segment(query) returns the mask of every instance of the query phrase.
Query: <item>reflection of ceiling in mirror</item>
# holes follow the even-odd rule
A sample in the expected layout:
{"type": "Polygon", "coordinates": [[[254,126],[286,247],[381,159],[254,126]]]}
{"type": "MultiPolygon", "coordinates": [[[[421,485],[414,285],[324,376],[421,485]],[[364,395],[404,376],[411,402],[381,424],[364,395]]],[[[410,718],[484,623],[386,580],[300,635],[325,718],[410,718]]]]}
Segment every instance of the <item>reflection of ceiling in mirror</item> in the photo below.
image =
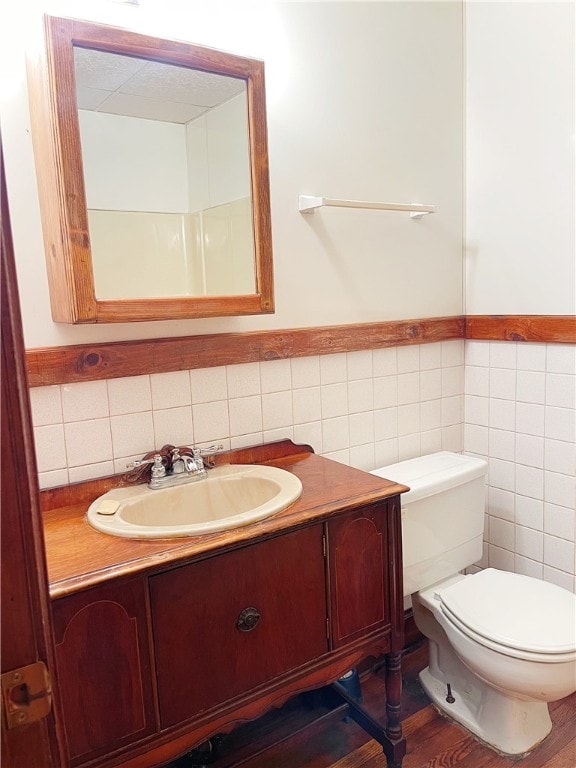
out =
{"type": "Polygon", "coordinates": [[[246,89],[245,80],[159,62],[151,61],[96,50],[74,47],[74,53],[78,108],[82,109],[183,124],[198,117],[208,110],[225,102],[246,89]]]}

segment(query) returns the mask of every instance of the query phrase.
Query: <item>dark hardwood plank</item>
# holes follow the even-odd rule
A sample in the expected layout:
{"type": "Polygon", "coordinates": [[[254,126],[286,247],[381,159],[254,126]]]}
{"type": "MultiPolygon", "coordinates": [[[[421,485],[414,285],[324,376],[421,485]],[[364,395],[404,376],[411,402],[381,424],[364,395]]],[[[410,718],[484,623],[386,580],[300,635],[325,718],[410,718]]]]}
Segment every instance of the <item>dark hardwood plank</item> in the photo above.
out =
{"type": "Polygon", "coordinates": [[[465,319],[465,337],[469,339],[568,343],[576,343],[576,316],[572,315],[467,315],[465,319]]]}

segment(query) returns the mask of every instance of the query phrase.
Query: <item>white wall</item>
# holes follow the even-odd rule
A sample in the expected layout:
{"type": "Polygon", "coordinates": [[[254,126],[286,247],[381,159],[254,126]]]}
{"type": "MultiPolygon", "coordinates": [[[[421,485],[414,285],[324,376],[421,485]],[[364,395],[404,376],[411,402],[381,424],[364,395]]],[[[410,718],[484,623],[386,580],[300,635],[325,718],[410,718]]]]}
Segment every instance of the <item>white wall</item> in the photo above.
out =
{"type": "Polygon", "coordinates": [[[12,14],[0,27],[6,35],[0,46],[10,76],[1,93],[2,133],[26,345],[33,347],[188,334],[365,322],[416,317],[458,314],[462,311],[462,163],[463,159],[462,104],[462,5],[458,2],[421,3],[405,2],[243,2],[193,4],[172,0],[133,7],[104,2],[94,5],[37,0],[24,14],[12,14]],[[272,316],[72,327],[51,322],[28,112],[25,69],[25,48],[32,48],[30,37],[44,7],[62,13],[77,14],[141,31],[202,43],[265,59],[275,277],[276,313],[272,316]],[[439,212],[416,223],[406,214],[329,209],[307,217],[297,211],[299,193],[358,199],[437,204],[439,212]]]}
{"type": "Polygon", "coordinates": [[[466,2],[466,111],[467,115],[466,192],[466,313],[471,314],[572,314],[576,311],[575,196],[575,2],[466,2]]]}

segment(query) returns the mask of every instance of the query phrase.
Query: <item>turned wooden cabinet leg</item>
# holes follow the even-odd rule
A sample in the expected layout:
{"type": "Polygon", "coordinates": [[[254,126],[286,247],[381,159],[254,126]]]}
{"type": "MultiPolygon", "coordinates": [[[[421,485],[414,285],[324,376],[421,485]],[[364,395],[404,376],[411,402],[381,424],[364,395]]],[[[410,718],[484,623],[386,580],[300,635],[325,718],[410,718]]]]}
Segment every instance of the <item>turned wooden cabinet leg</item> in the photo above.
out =
{"type": "Polygon", "coordinates": [[[386,732],[391,741],[397,741],[402,739],[401,710],[402,683],[401,670],[401,652],[386,653],[385,660],[386,709],[387,721],[386,732]]]}

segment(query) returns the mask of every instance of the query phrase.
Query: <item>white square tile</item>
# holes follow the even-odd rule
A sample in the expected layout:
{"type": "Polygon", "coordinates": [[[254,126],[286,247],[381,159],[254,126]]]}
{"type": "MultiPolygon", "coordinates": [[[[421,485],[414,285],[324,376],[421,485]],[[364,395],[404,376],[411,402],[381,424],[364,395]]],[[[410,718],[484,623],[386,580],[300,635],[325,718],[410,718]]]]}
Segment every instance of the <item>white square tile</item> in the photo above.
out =
{"type": "Polygon", "coordinates": [[[61,392],[59,385],[35,387],[30,389],[30,398],[33,426],[37,426],[52,425],[62,423],[63,419],[62,413],[61,392]]]}
{"type": "Polygon", "coordinates": [[[284,391],[280,392],[273,392],[262,395],[262,426],[264,431],[272,430],[288,426],[293,424],[292,391],[284,391]]]}
{"type": "Polygon", "coordinates": [[[504,400],[492,398],[488,399],[489,407],[489,425],[492,427],[509,430],[514,430],[516,427],[516,402],[509,400],[504,400]]]}
{"type": "Polygon", "coordinates": [[[515,502],[515,522],[519,525],[534,529],[542,532],[544,528],[544,505],[542,500],[535,499],[517,494],[515,502]]]}
{"type": "Polygon", "coordinates": [[[347,360],[346,353],[334,353],[320,356],[320,376],[322,385],[329,384],[346,382],[348,377],[347,372],[347,360]]]}
{"type": "Polygon", "coordinates": [[[374,456],[374,468],[380,468],[398,462],[398,438],[391,438],[386,440],[376,441],[374,445],[375,449],[374,456]]]}
{"type": "MultiPolygon", "coordinates": [[[[69,467],[112,461],[113,455],[110,420],[108,418],[77,422],[71,422],[64,425],[67,458],[69,467]]],[[[148,444],[148,451],[154,447],[151,440],[148,444]]]]}
{"type": "Polygon", "coordinates": [[[515,433],[510,431],[495,429],[489,429],[489,456],[510,461],[515,461],[515,433]]]}
{"type": "Polygon", "coordinates": [[[420,371],[438,369],[442,367],[442,342],[431,342],[433,343],[423,344],[420,347],[420,371]]]}
{"type": "Polygon", "coordinates": [[[225,366],[217,366],[215,367],[194,369],[190,370],[191,399],[194,404],[226,400],[228,396],[227,379],[225,366]]]}
{"type": "Polygon", "coordinates": [[[445,427],[463,423],[464,417],[464,396],[454,396],[452,397],[443,397],[441,401],[441,410],[442,426],[445,427]]]}
{"type": "Polygon", "coordinates": [[[516,386],[516,400],[531,403],[545,403],[546,395],[546,376],[543,372],[527,371],[517,371],[516,386]]]}
{"type": "Polygon", "coordinates": [[[438,452],[442,450],[442,429],[433,429],[420,432],[420,446],[422,455],[426,455],[438,452]]]}
{"type": "Polygon", "coordinates": [[[194,445],[194,436],[192,420],[192,410],[191,406],[182,406],[184,407],[161,409],[153,411],[153,419],[155,439],[154,443],[157,448],[167,444],[178,446],[186,445],[190,446],[194,445]]]}
{"type": "Polygon", "coordinates": [[[576,344],[548,344],[547,348],[546,371],[553,373],[576,374],[576,344]]]}
{"type": "Polygon", "coordinates": [[[488,550],[488,556],[489,566],[501,570],[513,572],[514,568],[514,560],[515,556],[513,552],[501,548],[494,545],[489,545],[488,550]]]}
{"type": "Polygon", "coordinates": [[[61,389],[62,399],[62,409],[64,422],[80,421],[98,418],[109,417],[109,407],[106,381],[89,381],[62,385],[61,389]]]}
{"type": "Polygon", "coordinates": [[[117,457],[138,454],[144,454],[159,447],[154,445],[154,432],[152,416],[151,412],[116,415],[110,418],[112,433],[113,456],[117,457]]]}
{"type": "Polygon", "coordinates": [[[420,396],[421,400],[432,400],[441,398],[442,394],[442,369],[431,369],[431,370],[420,371],[420,396]]]}
{"type": "Polygon", "coordinates": [[[494,341],[490,341],[490,364],[491,368],[499,368],[516,369],[517,365],[517,346],[515,342],[494,341]]]}
{"type": "Polygon", "coordinates": [[[323,451],[331,453],[337,451],[348,450],[349,446],[349,432],[348,417],[343,416],[335,418],[325,419],[322,422],[322,433],[323,451]]]}
{"type": "Polygon", "coordinates": [[[574,510],[553,504],[544,503],[544,529],[545,533],[570,541],[575,541],[576,528],[575,515],[574,510]]]}
{"type": "Polygon", "coordinates": [[[569,541],[545,534],[544,537],[544,564],[574,575],[574,543],[569,541]]]}
{"type": "Polygon", "coordinates": [[[107,383],[110,414],[112,416],[121,415],[152,410],[152,403],[150,379],[148,375],[109,379],[107,383]]]}
{"type": "Polygon", "coordinates": [[[544,436],[545,410],[544,406],[536,404],[516,403],[516,430],[521,433],[544,436]]]}
{"type": "Polygon", "coordinates": [[[419,432],[418,434],[412,434],[398,437],[398,447],[399,461],[405,461],[417,457],[421,455],[421,436],[419,432]]]}
{"type": "Polygon", "coordinates": [[[427,431],[435,429],[439,429],[442,425],[441,410],[441,400],[431,400],[420,403],[420,429],[423,431],[427,431]]]}
{"type": "Polygon", "coordinates": [[[519,343],[517,347],[517,369],[525,371],[545,371],[546,367],[546,344],[530,342],[531,343],[519,343]]]}
{"type": "Polygon", "coordinates": [[[374,377],[395,375],[398,371],[397,360],[397,347],[386,347],[373,350],[373,373],[374,377]]]}
{"type": "Polygon", "coordinates": [[[384,376],[382,377],[377,377],[373,379],[373,385],[374,407],[375,409],[391,407],[398,404],[398,376],[384,376]]]}
{"type": "MultiPolygon", "coordinates": [[[[479,397],[471,395],[466,395],[464,401],[464,406],[465,420],[467,423],[481,426],[489,426],[489,406],[490,402],[489,398],[479,397]]],[[[514,422],[515,420],[515,409],[513,408],[514,422]]],[[[510,401],[502,401],[508,405],[510,401]]],[[[513,423],[512,428],[515,428],[513,423]]]]}
{"type": "Polygon", "coordinates": [[[544,473],[542,469],[516,464],[516,483],[515,487],[516,493],[525,496],[540,500],[544,498],[544,473]]]}
{"type": "Polygon", "coordinates": [[[317,454],[322,454],[322,425],[320,421],[315,421],[297,425],[294,426],[294,442],[298,445],[310,445],[317,454]]]}
{"type": "Polygon", "coordinates": [[[465,345],[464,340],[458,339],[442,341],[441,344],[441,359],[443,368],[452,367],[463,367],[465,360],[465,345]]]}
{"type": "Polygon", "coordinates": [[[64,429],[63,424],[38,426],[34,428],[34,437],[36,453],[37,467],[39,473],[47,473],[55,470],[66,469],[67,463],[64,434],[64,429]]]}
{"type": "Polygon", "coordinates": [[[350,466],[367,471],[374,465],[374,444],[367,444],[366,445],[354,446],[350,448],[350,466]]]}
{"type": "Polygon", "coordinates": [[[517,463],[538,468],[543,468],[544,464],[544,440],[542,437],[520,433],[516,433],[516,459],[517,463]]]}
{"type": "Polygon", "coordinates": [[[292,391],[294,424],[303,424],[309,422],[320,421],[322,413],[321,406],[321,402],[320,387],[309,387],[301,389],[296,389],[292,391]]]}
{"type": "Polygon", "coordinates": [[[489,369],[483,367],[473,366],[465,366],[465,393],[470,395],[483,396],[488,397],[490,394],[490,384],[489,369]]]}
{"type": "Polygon", "coordinates": [[[348,381],[348,413],[359,413],[367,411],[373,412],[374,406],[373,381],[371,378],[352,381],[348,381]]]}
{"type": "Polygon", "coordinates": [[[442,368],[442,396],[446,397],[451,396],[464,394],[464,370],[463,366],[442,368]]]}
{"type": "Polygon", "coordinates": [[[190,375],[188,370],[163,373],[151,374],[150,379],[152,395],[152,406],[154,410],[173,408],[190,405],[191,401],[190,375]]]}
{"type": "Polygon", "coordinates": [[[255,432],[262,431],[263,427],[262,414],[262,403],[261,396],[256,395],[254,396],[236,398],[229,401],[230,434],[232,437],[255,432]]]}
{"type": "Polygon", "coordinates": [[[507,550],[514,551],[515,545],[515,527],[513,523],[497,517],[494,517],[490,519],[489,529],[490,543],[507,550]]]}
{"type": "Polygon", "coordinates": [[[58,470],[44,472],[40,472],[38,476],[39,484],[39,489],[45,489],[67,485],[69,482],[69,474],[67,469],[60,469],[58,470]]]}
{"type": "Polygon", "coordinates": [[[513,400],[516,398],[516,371],[511,369],[499,368],[491,368],[489,377],[490,385],[490,397],[493,398],[513,400]]]}
{"type": "Polygon", "coordinates": [[[380,441],[398,437],[398,408],[377,409],[374,413],[375,437],[375,441],[380,441]]]}
{"type": "Polygon", "coordinates": [[[331,418],[348,414],[348,384],[343,382],[323,385],[321,385],[322,418],[331,418]]]}
{"type": "Polygon", "coordinates": [[[261,390],[260,369],[260,363],[254,362],[255,363],[238,364],[226,366],[228,391],[229,398],[242,398],[260,394],[261,390]]]}
{"type": "Polygon", "coordinates": [[[459,453],[463,451],[463,424],[456,424],[442,428],[442,450],[456,452],[454,453],[459,453]]]}
{"type": "Polygon", "coordinates": [[[372,350],[361,350],[347,353],[347,361],[348,381],[363,379],[372,378],[373,374],[373,367],[372,350]]]}
{"type": "Polygon", "coordinates": [[[197,444],[208,443],[221,440],[229,437],[230,433],[228,404],[227,400],[203,403],[199,403],[192,406],[193,423],[194,437],[197,444]]]}
{"type": "Polygon", "coordinates": [[[69,477],[69,482],[76,483],[85,481],[97,478],[106,477],[114,474],[114,464],[111,460],[107,462],[96,463],[75,467],[70,467],[68,471],[69,477]]]}
{"type": "Polygon", "coordinates": [[[517,554],[521,555],[536,561],[543,562],[543,533],[517,524],[516,529],[516,540],[515,545],[517,554]]]}
{"type": "Polygon", "coordinates": [[[372,411],[349,415],[349,443],[351,447],[364,445],[368,443],[374,444],[374,419],[372,411]]]}
{"type": "Polygon", "coordinates": [[[576,440],[576,424],[575,413],[573,409],[545,406],[545,429],[544,433],[547,438],[566,441],[574,443],[576,440]]]}
{"type": "Polygon", "coordinates": [[[545,471],[544,476],[544,500],[549,503],[573,509],[576,508],[576,477],[553,472],[545,471]]]}
{"type": "Polygon", "coordinates": [[[486,341],[472,340],[466,340],[465,345],[465,366],[474,366],[489,367],[490,363],[490,342],[486,341]]]}
{"type": "Polygon", "coordinates": [[[412,372],[410,373],[402,373],[397,376],[398,383],[398,405],[404,405],[412,403],[416,403],[420,401],[420,372],[412,372]]]}
{"type": "Polygon", "coordinates": [[[230,443],[231,449],[236,449],[254,446],[255,445],[261,445],[264,441],[264,436],[262,432],[257,432],[236,436],[231,438],[230,443]]]}
{"type": "Polygon", "coordinates": [[[326,458],[339,463],[350,466],[350,453],[349,449],[341,449],[341,450],[329,452],[324,452],[323,455],[326,458]]]}
{"type": "Polygon", "coordinates": [[[547,470],[573,476],[576,474],[576,444],[562,441],[546,439],[544,443],[544,466],[547,470]]]}
{"type": "Polygon", "coordinates": [[[510,521],[514,521],[515,517],[515,494],[510,491],[503,490],[499,488],[490,487],[488,490],[488,508],[491,515],[510,521]]]}
{"type": "Polygon", "coordinates": [[[260,363],[261,390],[263,394],[268,393],[290,390],[292,386],[292,380],[290,359],[281,359],[279,360],[266,361],[260,363]]]}
{"type": "Polygon", "coordinates": [[[285,426],[269,430],[264,430],[262,434],[263,442],[266,443],[274,442],[282,440],[293,440],[294,429],[292,425],[287,425],[285,426]]]}
{"type": "Polygon", "coordinates": [[[514,572],[523,575],[538,579],[542,579],[543,573],[543,568],[542,564],[528,558],[523,557],[519,555],[515,555],[515,567],[514,572]]]}
{"type": "Polygon", "coordinates": [[[316,386],[320,385],[320,356],[310,356],[308,357],[299,357],[290,359],[291,368],[292,387],[295,389],[316,386]]]}
{"type": "MultiPolygon", "coordinates": [[[[572,375],[555,373],[548,373],[546,376],[546,404],[548,405],[573,409],[576,407],[576,376],[572,375]]],[[[574,417],[576,420],[576,413],[574,417]]]]}
{"type": "Polygon", "coordinates": [[[420,406],[418,402],[413,404],[410,404],[398,406],[398,437],[416,433],[420,431],[420,406]]]}
{"type": "Polygon", "coordinates": [[[489,482],[490,486],[507,491],[515,491],[515,467],[514,463],[497,459],[490,458],[489,463],[489,482]]]}
{"type": "Polygon", "coordinates": [[[420,349],[419,345],[406,345],[397,347],[397,369],[399,374],[405,373],[416,372],[420,370],[420,349]]]}
{"type": "Polygon", "coordinates": [[[470,424],[466,424],[464,428],[464,450],[468,453],[472,453],[478,455],[488,456],[489,452],[489,432],[488,428],[470,424]]]}

